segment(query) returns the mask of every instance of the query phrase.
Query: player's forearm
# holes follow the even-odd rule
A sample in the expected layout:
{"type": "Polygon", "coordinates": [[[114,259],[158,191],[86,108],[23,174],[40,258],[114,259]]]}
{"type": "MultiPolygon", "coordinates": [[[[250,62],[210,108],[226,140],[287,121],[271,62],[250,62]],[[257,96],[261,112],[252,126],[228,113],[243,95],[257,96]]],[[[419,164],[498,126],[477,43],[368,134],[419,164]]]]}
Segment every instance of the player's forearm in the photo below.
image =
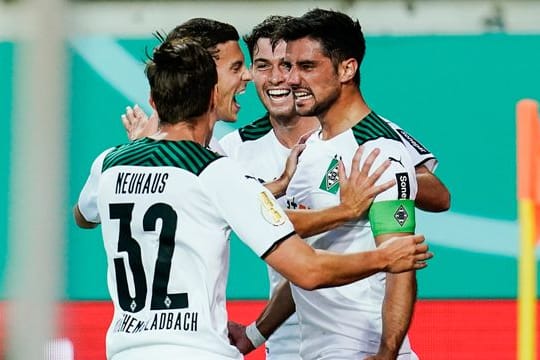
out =
{"type": "Polygon", "coordinates": [[[286,213],[293,224],[297,233],[302,237],[307,237],[322,233],[333,229],[345,223],[353,218],[352,214],[346,208],[339,206],[336,206],[320,210],[286,210],[286,213]]]}
{"type": "Polygon", "coordinates": [[[77,204],[73,207],[73,214],[76,224],[81,228],[88,229],[92,229],[97,227],[98,225],[97,223],[93,223],[86,220],[80,211],[80,210],[77,204]]]}
{"type": "Polygon", "coordinates": [[[347,284],[369,276],[379,271],[384,271],[391,261],[392,252],[388,249],[379,249],[363,252],[347,254],[340,254],[314,249],[307,244],[299,237],[295,235],[284,241],[265,257],[266,262],[291,282],[300,287],[307,290],[347,284]]]}
{"type": "Polygon", "coordinates": [[[437,212],[447,211],[450,207],[450,193],[444,184],[432,173],[424,167],[419,167],[416,172],[416,177],[418,185],[418,190],[415,201],[415,204],[418,208],[426,211],[437,212]]]}
{"type": "Polygon", "coordinates": [[[279,178],[271,182],[264,183],[263,185],[273,194],[275,198],[278,198],[284,195],[285,195],[289,180],[282,177],[279,178]]]}
{"type": "Polygon", "coordinates": [[[256,325],[261,334],[268,339],[270,335],[272,335],[295,311],[295,305],[292,296],[289,282],[284,279],[274,291],[271,298],[265,307],[263,311],[256,320],[256,325]]]}
{"type": "Polygon", "coordinates": [[[408,272],[399,274],[387,274],[385,298],[383,303],[382,314],[383,326],[379,354],[384,356],[384,358],[395,358],[397,355],[409,328],[416,299],[416,276],[415,272],[408,272]]]}
{"type": "Polygon", "coordinates": [[[313,263],[313,275],[318,277],[318,284],[315,288],[321,288],[345,285],[363,279],[386,269],[388,262],[383,250],[379,249],[376,250],[339,255],[321,250],[315,250],[318,256],[313,263]]]}

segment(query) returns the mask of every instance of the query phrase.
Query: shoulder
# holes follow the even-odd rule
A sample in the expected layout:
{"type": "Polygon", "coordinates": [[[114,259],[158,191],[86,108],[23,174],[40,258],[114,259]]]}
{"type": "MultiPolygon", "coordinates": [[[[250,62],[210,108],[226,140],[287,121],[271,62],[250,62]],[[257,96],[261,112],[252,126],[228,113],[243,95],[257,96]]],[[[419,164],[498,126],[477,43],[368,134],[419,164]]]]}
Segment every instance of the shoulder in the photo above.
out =
{"type": "Polygon", "coordinates": [[[394,128],[388,123],[388,121],[379,116],[374,112],[372,112],[350,129],[358,145],[362,145],[367,142],[380,139],[386,139],[394,141],[401,142],[401,138],[394,128]]]}
{"type": "Polygon", "coordinates": [[[103,162],[102,173],[110,168],[117,166],[137,166],[160,167],[177,167],[198,175],[212,162],[222,157],[221,155],[192,141],[161,141],[145,138],[130,143],[119,146],[114,149],[106,155],[103,162]]]}
{"type": "Polygon", "coordinates": [[[238,133],[243,142],[256,140],[260,138],[265,135],[272,130],[272,126],[269,118],[269,114],[266,115],[243,127],[238,129],[238,133]]]}
{"type": "Polygon", "coordinates": [[[237,156],[238,149],[245,144],[259,140],[272,131],[272,126],[267,113],[266,115],[261,118],[256,120],[249,124],[223,136],[219,142],[224,154],[236,158],[237,156]]]}

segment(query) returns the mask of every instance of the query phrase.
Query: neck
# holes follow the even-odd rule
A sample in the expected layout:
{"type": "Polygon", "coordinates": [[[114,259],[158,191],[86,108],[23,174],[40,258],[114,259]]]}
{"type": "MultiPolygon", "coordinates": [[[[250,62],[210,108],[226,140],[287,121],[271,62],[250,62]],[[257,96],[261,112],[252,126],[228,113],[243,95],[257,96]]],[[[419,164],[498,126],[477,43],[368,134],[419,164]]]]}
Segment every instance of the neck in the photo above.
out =
{"type": "Polygon", "coordinates": [[[166,123],[160,123],[159,131],[154,135],[151,138],[158,140],[163,140],[178,141],[187,140],[199,143],[200,145],[205,146],[209,144],[215,122],[211,120],[207,113],[202,116],[193,118],[188,121],[180,121],[174,124],[166,123]]]}
{"type": "Polygon", "coordinates": [[[299,142],[300,137],[318,128],[320,124],[316,117],[310,117],[294,116],[293,118],[281,119],[276,117],[270,116],[270,121],[277,139],[284,146],[289,149],[299,142]]]}
{"type": "Polygon", "coordinates": [[[372,111],[365,102],[361,93],[356,87],[356,85],[347,85],[342,90],[340,95],[334,104],[324,113],[318,116],[320,122],[322,127],[321,135],[322,139],[329,139],[338,135],[351,128],[368,115],[372,111]]]}

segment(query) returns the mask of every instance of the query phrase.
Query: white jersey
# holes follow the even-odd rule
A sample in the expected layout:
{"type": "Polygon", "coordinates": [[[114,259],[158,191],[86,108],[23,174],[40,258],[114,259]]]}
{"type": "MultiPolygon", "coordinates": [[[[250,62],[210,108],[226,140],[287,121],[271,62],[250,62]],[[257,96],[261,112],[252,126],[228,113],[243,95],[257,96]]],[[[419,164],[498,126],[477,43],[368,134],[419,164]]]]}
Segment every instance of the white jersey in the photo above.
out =
{"type": "Polygon", "coordinates": [[[145,138],[106,151],[93,162],[90,176],[81,193],[78,204],[82,214],[90,222],[100,222],[108,261],[108,286],[114,305],[114,315],[107,333],[107,355],[109,359],[242,359],[241,353],[229,343],[227,333],[227,315],[225,305],[225,294],[229,260],[229,236],[231,229],[259,256],[263,257],[278,242],[289,237],[295,230],[271,194],[232,160],[221,156],[191,141],[158,141],[145,138]]]}
{"type": "MultiPolygon", "coordinates": [[[[308,140],[295,174],[292,179],[286,195],[290,204],[316,209],[337,205],[339,201],[339,181],[337,169],[339,158],[349,165],[357,148],[361,145],[365,146],[360,167],[372,149],[378,148],[382,151],[371,168],[373,172],[386,158],[391,160],[390,166],[377,182],[382,183],[392,179],[397,180],[397,185],[376,196],[368,217],[344,225],[328,232],[306,239],[313,247],[344,253],[371,250],[376,247],[373,233],[380,234],[395,232],[414,232],[414,201],[417,190],[414,163],[398,135],[383,119],[372,113],[352,128],[327,141],[320,140],[318,133],[313,134],[308,140]]],[[[377,352],[382,330],[382,317],[381,312],[385,289],[385,273],[379,273],[365,279],[345,286],[309,291],[291,285],[301,329],[301,356],[306,360],[324,358],[328,355],[346,349],[358,354],[377,352]]],[[[411,353],[409,342],[405,340],[400,353],[411,353]]]]}
{"type": "Polygon", "coordinates": [[[381,117],[381,119],[385,120],[399,135],[403,144],[404,144],[412,160],[415,167],[423,165],[427,167],[431,172],[434,172],[438,164],[438,160],[426,147],[404,130],[398,125],[388,120],[381,117]]]}
{"type": "MultiPolygon", "coordinates": [[[[262,183],[271,181],[279,177],[283,172],[290,150],[280,143],[276,137],[271,125],[268,114],[250,124],[226,135],[220,141],[221,147],[227,155],[236,160],[252,175],[262,183]]],[[[266,342],[267,359],[282,359],[286,360],[299,359],[300,336],[297,317],[294,313],[290,318],[279,327],[266,342]]],[[[267,266],[270,286],[270,296],[283,278],[279,273],[267,266]]],[[[285,196],[277,199],[281,207],[287,207],[285,196]]]]}

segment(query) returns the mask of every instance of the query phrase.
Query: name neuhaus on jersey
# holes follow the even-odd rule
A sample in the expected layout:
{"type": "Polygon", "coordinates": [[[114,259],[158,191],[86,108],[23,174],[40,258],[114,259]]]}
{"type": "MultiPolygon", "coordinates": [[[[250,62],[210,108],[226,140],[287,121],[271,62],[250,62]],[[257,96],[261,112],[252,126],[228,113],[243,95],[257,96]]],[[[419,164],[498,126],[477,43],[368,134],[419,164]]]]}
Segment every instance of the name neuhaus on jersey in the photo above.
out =
{"type": "Polygon", "coordinates": [[[198,331],[198,312],[166,312],[158,312],[154,313],[152,318],[147,320],[142,320],[128,313],[124,313],[115,323],[113,332],[137,333],[145,331],[162,330],[168,330],[188,332],[194,332],[198,331]]]}
{"type": "Polygon", "coordinates": [[[116,194],[147,194],[162,193],[165,189],[166,184],[169,177],[169,174],[165,172],[153,173],[143,173],[119,172],[117,176],[115,191],[116,194]]]}

